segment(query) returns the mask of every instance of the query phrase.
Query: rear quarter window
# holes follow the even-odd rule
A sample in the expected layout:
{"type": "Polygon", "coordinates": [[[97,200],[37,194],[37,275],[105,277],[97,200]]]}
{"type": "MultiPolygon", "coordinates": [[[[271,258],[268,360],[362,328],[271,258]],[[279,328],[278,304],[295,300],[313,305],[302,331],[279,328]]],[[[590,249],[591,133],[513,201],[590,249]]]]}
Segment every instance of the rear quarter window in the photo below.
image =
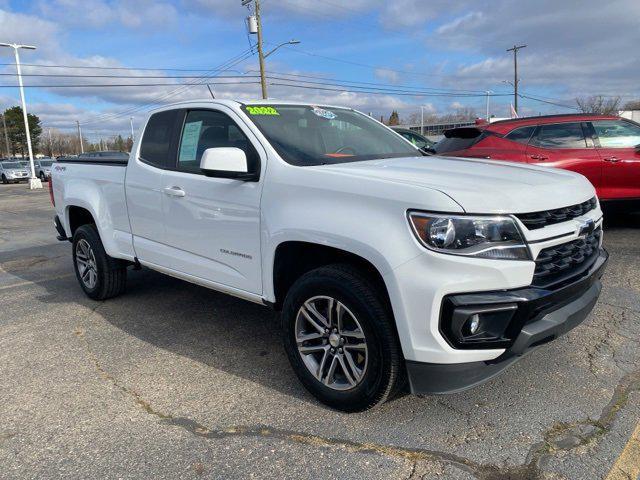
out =
{"type": "Polygon", "coordinates": [[[505,137],[506,139],[520,143],[524,144],[528,143],[536,128],[535,124],[530,126],[525,126],[517,128],[509,132],[505,137]]]}
{"type": "Polygon", "coordinates": [[[147,163],[160,168],[175,168],[176,160],[177,149],[176,142],[178,135],[178,123],[182,116],[182,110],[170,110],[152,114],[147,123],[142,139],[139,156],[141,160],[147,163]]]}
{"type": "Polygon", "coordinates": [[[437,154],[452,152],[462,150],[469,148],[490,134],[476,128],[460,128],[458,129],[450,130],[445,132],[445,138],[441,140],[433,147],[437,154]]]}

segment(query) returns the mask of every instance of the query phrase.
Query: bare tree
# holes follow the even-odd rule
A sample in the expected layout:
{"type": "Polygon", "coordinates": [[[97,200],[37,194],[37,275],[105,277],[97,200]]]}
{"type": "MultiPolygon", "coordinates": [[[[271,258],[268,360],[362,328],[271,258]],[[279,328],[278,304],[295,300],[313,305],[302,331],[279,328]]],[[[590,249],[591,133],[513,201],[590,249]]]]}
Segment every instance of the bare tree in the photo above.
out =
{"type": "Polygon", "coordinates": [[[624,110],[640,110],[640,100],[633,100],[635,101],[630,101],[625,103],[623,109],[624,110]]]}
{"type": "Polygon", "coordinates": [[[601,95],[596,96],[582,97],[576,98],[576,103],[581,112],[584,113],[601,114],[608,115],[617,114],[620,109],[620,104],[621,100],[620,97],[605,97],[601,95]]]}

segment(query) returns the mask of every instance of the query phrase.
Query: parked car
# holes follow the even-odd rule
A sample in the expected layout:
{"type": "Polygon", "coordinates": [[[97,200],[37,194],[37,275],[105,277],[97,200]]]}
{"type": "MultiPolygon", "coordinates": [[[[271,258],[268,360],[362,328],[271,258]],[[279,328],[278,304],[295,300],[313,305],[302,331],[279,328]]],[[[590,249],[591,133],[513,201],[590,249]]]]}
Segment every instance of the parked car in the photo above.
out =
{"type": "Polygon", "coordinates": [[[82,159],[87,160],[87,159],[98,160],[106,160],[110,159],[118,161],[116,160],[129,159],[129,154],[124,152],[116,151],[99,151],[97,152],[88,152],[82,153],[78,155],[78,159],[82,159]]]}
{"type": "Polygon", "coordinates": [[[53,163],[52,159],[48,157],[38,159],[34,160],[34,164],[35,174],[43,182],[48,181],[51,176],[51,167],[53,163]]]}
{"type": "Polygon", "coordinates": [[[419,133],[407,128],[392,126],[391,129],[402,136],[409,141],[415,146],[422,151],[426,153],[433,153],[433,148],[435,143],[419,133]]]}
{"type": "Polygon", "coordinates": [[[594,186],[601,201],[621,201],[640,200],[640,124],[615,116],[575,114],[532,117],[501,121],[476,127],[458,128],[445,132],[445,138],[434,147],[438,155],[505,160],[566,169],[580,173],[587,177],[594,186]]]}
{"type": "Polygon", "coordinates": [[[11,160],[12,161],[6,160],[8,161],[0,161],[0,177],[3,184],[13,183],[17,183],[21,181],[28,181],[29,177],[29,171],[23,167],[20,162],[11,160]]]}
{"type": "Polygon", "coordinates": [[[56,212],[54,222],[60,240],[71,240],[74,270],[80,286],[91,299],[102,300],[124,293],[128,266],[145,267],[281,311],[284,346],[294,371],[304,386],[324,404],[346,411],[360,411],[385,401],[407,383],[413,393],[455,393],[489,380],[528,352],[564,334],[585,319],[597,301],[607,254],[602,247],[602,213],[592,185],[583,176],[568,171],[497,162],[483,162],[433,156],[426,162],[420,151],[371,117],[347,108],[301,104],[213,100],[169,105],[150,113],[127,161],[98,162],[83,158],[56,162],[49,185],[56,212]]]}

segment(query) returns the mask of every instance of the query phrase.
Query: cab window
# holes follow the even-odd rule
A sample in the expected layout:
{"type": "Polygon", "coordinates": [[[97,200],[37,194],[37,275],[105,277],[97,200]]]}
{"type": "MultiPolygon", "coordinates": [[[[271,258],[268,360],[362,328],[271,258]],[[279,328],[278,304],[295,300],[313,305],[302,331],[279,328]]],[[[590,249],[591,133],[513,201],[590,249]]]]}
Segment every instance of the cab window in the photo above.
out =
{"type": "Polygon", "coordinates": [[[234,147],[243,150],[247,157],[247,164],[249,172],[254,172],[258,170],[259,158],[257,152],[246,136],[229,116],[221,112],[212,110],[193,110],[188,112],[182,131],[178,153],[177,170],[193,173],[201,173],[200,164],[204,151],[210,148],[227,147],[234,147]]]}

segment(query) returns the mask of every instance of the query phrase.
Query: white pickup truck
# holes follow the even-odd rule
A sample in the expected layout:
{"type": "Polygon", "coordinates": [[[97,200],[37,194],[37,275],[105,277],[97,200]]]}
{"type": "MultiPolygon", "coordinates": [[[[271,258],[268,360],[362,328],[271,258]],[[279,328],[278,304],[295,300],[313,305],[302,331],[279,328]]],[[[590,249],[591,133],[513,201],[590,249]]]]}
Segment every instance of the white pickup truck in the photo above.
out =
{"type": "Polygon", "coordinates": [[[348,108],[279,102],[242,102],[215,100],[174,104],[150,113],[128,160],[70,159],[54,163],[51,195],[56,209],[55,224],[59,239],[71,241],[75,269],[80,286],[91,299],[102,300],[124,293],[128,266],[141,266],[282,311],[284,346],[296,375],[309,391],[328,406],[346,411],[361,411],[382,402],[405,388],[415,393],[453,393],[484,382],[533,349],[560,336],[583,321],[597,302],[607,254],[602,247],[602,212],[591,183],[573,172],[491,161],[423,156],[413,145],[374,119],[348,108]]]}

